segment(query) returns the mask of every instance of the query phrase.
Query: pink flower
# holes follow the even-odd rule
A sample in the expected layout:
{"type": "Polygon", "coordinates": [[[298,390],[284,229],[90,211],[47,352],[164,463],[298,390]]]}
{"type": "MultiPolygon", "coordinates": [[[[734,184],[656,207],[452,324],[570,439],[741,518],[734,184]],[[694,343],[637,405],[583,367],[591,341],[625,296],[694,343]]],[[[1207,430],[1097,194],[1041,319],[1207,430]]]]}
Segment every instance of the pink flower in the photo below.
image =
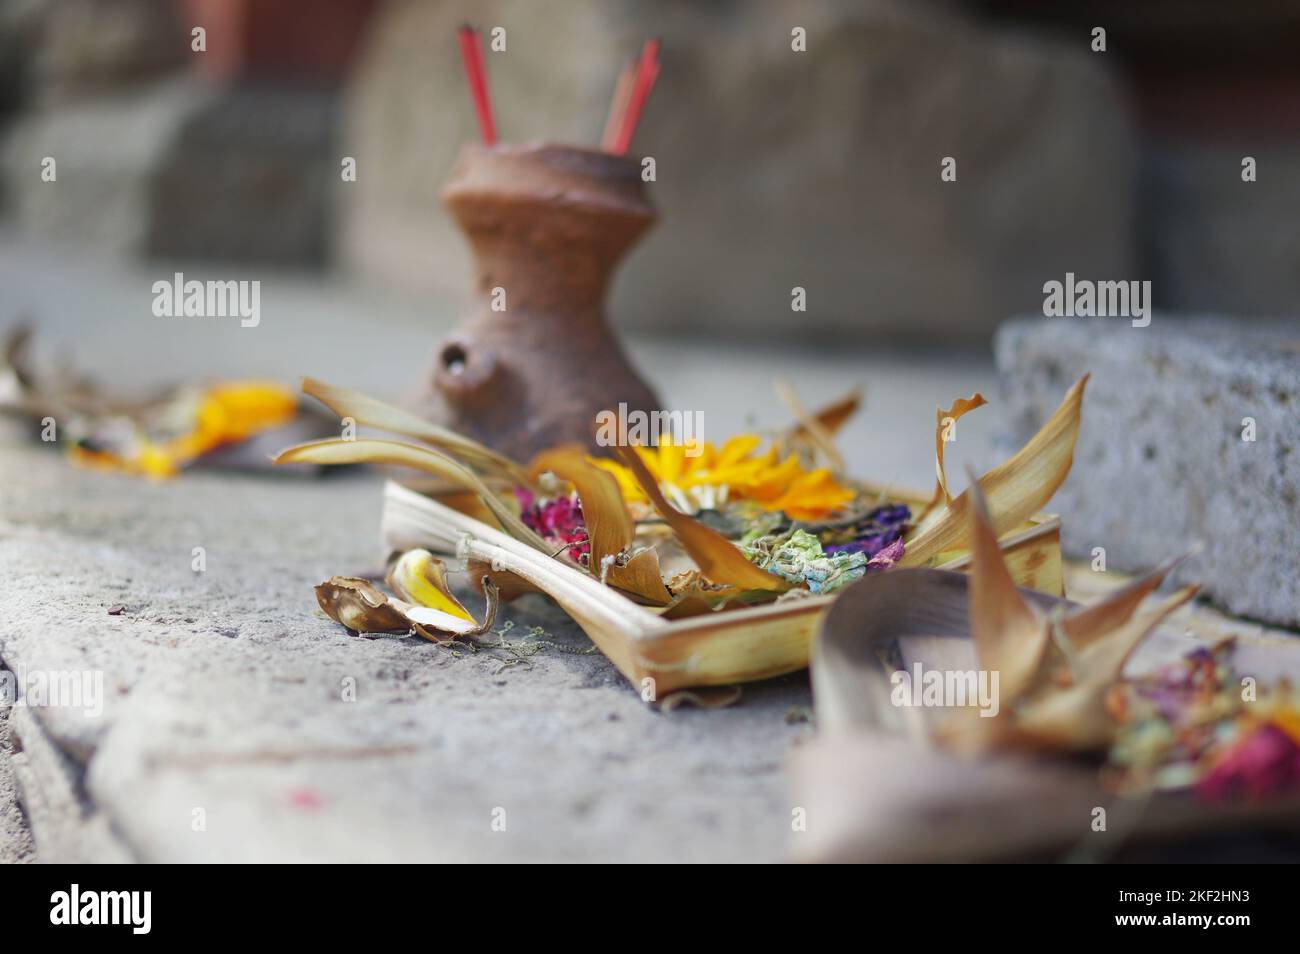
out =
{"type": "Polygon", "coordinates": [[[590,545],[580,502],[576,494],[563,495],[547,500],[538,501],[526,488],[516,488],[516,495],[522,507],[521,517],[525,525],[544,538],[557,544],[557,548],[567,544],[565,550],[575,561],[585,565],[589,561],[590,545]]]}
{"type": "Polygon", "coordinates": [[[869,559],[866,565],[866,572],[870,573],[890,569],[904,556],[904,542],[900,536],[869,559]]]}
{"type": "Polygon", "coordinates": [[[1209,802],[1224,802],[1236,797],[1257,800],[1300,786],[1300,748],[1289,735],[1271,723],[1266,723],[1235,742],[1219,757],[1214,767],[1195,786],[1196,795],[1209,802]]]}

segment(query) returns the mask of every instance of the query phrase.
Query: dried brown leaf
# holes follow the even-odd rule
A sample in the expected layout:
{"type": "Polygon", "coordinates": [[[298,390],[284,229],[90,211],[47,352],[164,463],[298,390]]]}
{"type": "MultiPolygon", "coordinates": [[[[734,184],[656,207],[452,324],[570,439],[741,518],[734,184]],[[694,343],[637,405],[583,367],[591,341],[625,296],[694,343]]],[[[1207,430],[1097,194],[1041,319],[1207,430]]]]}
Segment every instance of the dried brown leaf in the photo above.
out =
{"type": "Polygon", "coordinates": [[[480,581],[486,601],[483,622],[476,622],[461,608],[462,615],[454,614],[436,606],[420,605],[386,594],[366,579],[336,576],[315,587],[318,602],[324,612],[351,631],[358,633],[414,633],[428,640],[437,642],[486,632],[494,624],[499,601],[496,586],[489,580],[480,581]]]}
{"type": "Polygon", "coordinates": [[[528,465],[529,476],[535,481],[542,473],[549,472],[573,486],[579,498],[590,545],[590,565],[594,575],[599,575],[599,567],[605,556],[622,554],[631,546],[635,532],[635,527],[628,513],[614,475],[587,462],[585,449],[578,445],[565,445],[540,452],[528,465]]]}
{"type": "Polygon", "coordinates": [[[369,581],[361,578],[336,576],[314,587],[320,608],[331,618],[353,632],[409,632],[413,625],[400,610],[390,604],[390,598],[369,581]]]}
{"type": "Polygon", "coordinates": [[[1191,584],[1180,588],[1159,602],[1151,609],[1135,615],[1113,630],[1097,638],[1073,656],[1074,676],[1078,683],[1108,683],[1118,680],[1132,652],[1147,634],[1174,611],[1193,598],[1199,590],[1199,585],[1191,584]]]}
{"type": "Polygon", "coordinates": [[[1144,637],[1167,616],[1194,596],[1199,587],[1191,585],[1178,590],[1151,610],[1133,616],[1129,621],[1095,641],[1074,659],[1076,684],[1063,689],[1048,689],[1020,707],[1005,742],[1012,745],[1055,750],[1091,751],[1103,748],[1112,741],[1117,726],[1106,705],[1107,696],[1117,682],[1128,659],[1144,637]]]}
{"type": "Polygon", "coordinates": [[[840,398],[813,412],[812,416],[816,423],[829,434],[834,435],[842,426],[860,408],[862,397],[861,389],[856,387],[840,398]]]}
{"type": "Polygon", "coordinates": [[[781,442],[783,447],[797,449],[805,445],[810,445],[821,453],[833,473],[842,474],[845,469],[844,461],[832,437],[839,428],[858,408],[861,396],[859,389],[855,389],[833,403],[814,412],[808,412],[790,382],[781,379],[776,385],[778,394],[796,419],[796,425],[789,430],[781,442]]]}
{"type": "MultiPolygon", "coordinates": [[[[981,477],[979,483],[986,498],[994,532],[1000,536],[1018,526],[1045,505],[1069,473],[1079,429],[1082,400],[1088,374],[1072,386],[1060,405],[1045,424],[1016,454],[981,477]]],[[[933,521],[907,541],[905,554],[899,566],[923,566],[944,552],[968,545],[970,525],[970,492],[968,488],[935,517],[933,521]]]]}
{"type": "Polygon", "coordinates": [[[971,634],[980,668],[1000,672],[1000,688],[1004,704],[1012,702],[1029,689],[1042,666],[1049,639],[1046,619],[1024,599],[1008,571],[988,514],[984,498],[977,483],[971,482],[971,541],[972,563],[969,591],[969,610],[971,634]]]}
{"type": "Polygon", "coordinates": [[[672,601],[672,595],[665,586],[657,552],[653,549],[647,548],[637,552],[624,564],[611,564],[604,575],[604,582],[646,605],[663,606],[672,601]]]}
{"type": "Polygon", "coordinates": [[[1150,573],[1133,581],[1096,602],[1076,609],[1066,615],[1061,623],[1062,629],[1072,645],[1077,649],[1083,649],[1127,621],[1145,598],[1159,587],[1169,573],[1185,557],[1178,557],[1168,561],[1150,573]]]}
{"type": "Polygon", "coordinates": [[[473,588],[482,595],[486,595],[485,581],[490,581],[497,590],[502,601],[511,602],[521,596],[530,593],[545,593],[542,589],[511,570],[493,568],[487,561],[469,560],[466,571],[473,588]]]}
{"type": "Polygon", "coordinates": [[[987,404],[986,399],[977,391],[970,398],[957,398],[947,410],[938,409],[936,413],[936,429],[935,433],[937,482],[935,490],[930,501],[916,519],[919,523],[940,505],[946,506],[952,503],[946,476],[944,453],[947,442],[944,438],[950,422],[954,425],[957,420],[970,411],[987,404]]]}
{"type": "Polygon", "coordinates": [[[400,442],[369,439],[327,440],[296,445],[280,452],[274,459],[274,464],[311,463],[327,465],[362,463],[373,463],[407,466],[439,476],[475,492],[500,523],[503,529],[519,540],[548,554],[553,549],[517,517],[483,482],[481,478],[466,466],[438,450],[400,442]]]}
{"type": "Polygon", "coordinates": [[[706,577],[713,582],[730,584],[740,588],[783,591],[791,586],[786,581],[756,566],[744,557],[737,547],[720,534],[676,509],[668,503],[653,477],[635,450],[625,445],[614,448],[620,459],[633,473],[655,509],[674,532],[678,540],[706,577]]]}
{"type": "Polygon", "coordinates": [[[460,434],[432,423],[410,412],[355,391],[331,385],[306,376],[300,384],[303,392],[316,398],[342,418],[351,418],[359,424],[376,428],[423,441],[488,473],[499,474],[520,485],[529,485],[529,480],[522,467],[504,455],[460,434]]]}
{"type": "Polygon", "coordinates": [[[646,550],[629,557],[635,534],[635,526],[628,512],[617,483],[612,474],[593,465],[587,459],[586,450],[578,445],[567,445],[538,453],[529,466],[529,474],[534,478],[547,471],[573,486],[580,500],[590,545],[589,571],[594,576],[641,601],[653,605],[665,605],[672,599],[664,584],[657,557],[653,550],[646,550]]]}

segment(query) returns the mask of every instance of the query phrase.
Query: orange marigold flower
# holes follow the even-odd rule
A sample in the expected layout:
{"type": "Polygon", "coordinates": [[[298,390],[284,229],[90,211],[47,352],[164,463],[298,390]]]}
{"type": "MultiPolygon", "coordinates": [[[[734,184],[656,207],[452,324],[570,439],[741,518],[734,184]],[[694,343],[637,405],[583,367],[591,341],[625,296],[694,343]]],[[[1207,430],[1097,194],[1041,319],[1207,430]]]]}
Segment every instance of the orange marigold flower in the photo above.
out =
{"type": "MultiPolygon", "coordinates": [[[[663,440],[654,447],[634,447],[670,503],[689,513],[712,509],[730,501],[751,501],[770,511],[783,511],[793,519],[818,519],[843,506],[857,496],[853,490],[838,483],[826,468],[804,469],[794,454],[780,459],[774,446],[758,453],[761,437],[744,433],[728,439],[719,449],[708,443],[686,446],[663,440]]],[[[626,501],[647,502],[633,473],[617,461],[593,457],[592,463],[613,474],[626,501]]]]}

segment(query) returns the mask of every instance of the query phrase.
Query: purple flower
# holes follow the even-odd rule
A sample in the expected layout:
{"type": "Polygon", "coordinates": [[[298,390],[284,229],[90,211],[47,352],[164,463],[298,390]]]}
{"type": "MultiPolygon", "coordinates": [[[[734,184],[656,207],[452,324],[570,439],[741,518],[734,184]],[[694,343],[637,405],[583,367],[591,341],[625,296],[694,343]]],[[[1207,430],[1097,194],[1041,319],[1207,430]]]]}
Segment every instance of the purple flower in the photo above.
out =
{"type": "MultiPolygon", "coordinates": [[[[870,560],[900,540],[906,523],[912,518],[910,508],[905,504],[887,504],[876,508],[856,522],[847,532],[848,539],[844,542],[825,545],[823,550],[828,554],[861,552],[870,560]]],[[[844,539],[845,531],[840,531],[836,536],[844,539]]]]}

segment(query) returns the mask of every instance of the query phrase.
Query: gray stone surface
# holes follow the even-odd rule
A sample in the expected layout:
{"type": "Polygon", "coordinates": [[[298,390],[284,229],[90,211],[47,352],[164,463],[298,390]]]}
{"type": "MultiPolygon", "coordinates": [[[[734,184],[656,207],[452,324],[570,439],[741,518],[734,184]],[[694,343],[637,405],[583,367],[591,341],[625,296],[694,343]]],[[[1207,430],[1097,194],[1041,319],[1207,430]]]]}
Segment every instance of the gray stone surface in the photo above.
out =
{"type": "Polygon", "coordinates": [[[1085,371],[1091,372],[1073,470],[1052,506],[1065,515],[1063,538],[1067,552],[1089,558],[1094,547],[1104,547],[1109,568],[1131,570],[1154,565],[1201,542],[1205,548],[1176,572],[1178,580],[1202,582],[1205,593],[1234,613],[1292,626],[1300,623],[1300,326],[1253,327],[1238,321],[1184,320],[1157,313],[1148,328],[1134,328],[1124,319],[1023,319],[1006,324],[997,334],[996,351],[1008,445],[1023,441],[1051,412],[1070,383],[1085,371]],[[1243,418],[1255,419],[1255,441],[1243,441],[1243,418]]]}
{"type": "Polygon", "coordinates": [[[11,767],[17,783],[26,830],[18,834],[16,842],[26,850],[22,860],[39,860],[46,863],[118,863],[130,861],[133,856],[118,837],[108,817],[86,793],[84,785],[84,760],[64,749],[45,730],[33,707],[19,705],[11,710],[13,749],[11,767]]]}
{"type": "MultiPolygon", "coordinates": [[[[26,863],[34,860],[34,846],[29,823],[19,800],[18,784],[15,769],[15,747],[11,725],[11,707],[0,707],[0,864],[26,863]]],[[[23,758],[20,751],[17,758],[23,758]]]]}
{"type": "Polygon", "coordinates": [[[810,699],[802,676],[755,688],[743,706],[729,712],[653,712],[566,619],[543,608],[507,611],[506,617],[545,626],[551,640],[573,652],[547,649],[511,667],[509,654],[490,652],[461,657],[417,639],[352,639],[316,612],[311,585],[334,572],[361,572],[377,565],[378,484],[375,477],[313,481],[198,475],[160,486],[69,469],[53,451],[8,445],[0,466],[0,571],[7,580],[0,654],[15,671],[103,671],[106,703],[99,719],[67,706],[27,710],[84,775],[84,798],[104,814],[132,857],[143,860],[777,859],[789,828],[780,772],[782,757],[808,727],[786,724],[785,711],[810,699]],[[190,569],[193,546],[206,547],[207,572],[190,569]],[[496,808],[506,809],[507,832],[491,829],[496,808]],[[346,678],[356,681],[356,702],[341,699],[346,678]],[[114,602],[126,606],[121,616],[107,615],[114,602]]]}
{"type": "Polygon", "coordinates": [[[912,340],[983,341],[1001,318],[1036,301],[1044,274],[1130,275],[1136,263],[1133,239],[1135,152],[1125,104],[1102,58],[1075,44],[978,27],[949,5],[853,0],[849,2],[702,5],[678,1],[653,4],[395,2],[381,10],[361,54],[349,93],[343,151],[358,158],[359,181],[338,191],[343,260],[371,277],[452,299],[468,291],[467,252],[436,197],[461,143],[477,135],[452,31],[464,19],[507,28],[508,50],[487,56],[501,137],[515,142],[541,138],[588,144],[598,139],[619,65],[649,34],[663,37],[663,69],[632,151],[656,158],[658,179],[650,188],[664,219],[629,260],[613,291],[616,321],[656,331],[708,327],[716,333],[865,339],[881,331],[912,340]],[[789,295],[796,284],[808,290],[808,312],[792,316],[789,295]],[[808,53],[790,51],[791,28],[807,29],[808,53]],[[939,181],[944,156],[957,158],[957,182],[939,181]]]}

